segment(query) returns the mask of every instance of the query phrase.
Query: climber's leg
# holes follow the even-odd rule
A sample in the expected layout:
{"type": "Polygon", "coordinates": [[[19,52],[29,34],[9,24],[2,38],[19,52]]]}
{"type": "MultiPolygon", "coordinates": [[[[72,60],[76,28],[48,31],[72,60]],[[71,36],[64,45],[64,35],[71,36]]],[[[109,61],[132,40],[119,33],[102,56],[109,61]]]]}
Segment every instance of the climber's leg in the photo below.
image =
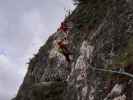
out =
{"type": "Polygon", "coordinates": [[[65,56],[67,61],[70,62],[69,54],[65,54],[64,52],[64,56],[65,56]]]}

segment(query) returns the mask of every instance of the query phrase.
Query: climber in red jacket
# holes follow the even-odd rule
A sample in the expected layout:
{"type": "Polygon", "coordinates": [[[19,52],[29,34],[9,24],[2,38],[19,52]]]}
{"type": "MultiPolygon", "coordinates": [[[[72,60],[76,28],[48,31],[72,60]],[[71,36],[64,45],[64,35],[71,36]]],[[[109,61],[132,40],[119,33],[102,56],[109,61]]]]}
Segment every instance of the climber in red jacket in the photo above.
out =
{"type": "Polygon", "coordinates": [[[70,56],[71,55],[73,54],[69,51],[67,45],[68,47],[68,43],[64,41],[66,41],[66,38],[64,38],[62,39],[61,40],[57,42],[59,52],[61,52],[65,57],[68,62],[70,62],[71,61],[70,56]]]}

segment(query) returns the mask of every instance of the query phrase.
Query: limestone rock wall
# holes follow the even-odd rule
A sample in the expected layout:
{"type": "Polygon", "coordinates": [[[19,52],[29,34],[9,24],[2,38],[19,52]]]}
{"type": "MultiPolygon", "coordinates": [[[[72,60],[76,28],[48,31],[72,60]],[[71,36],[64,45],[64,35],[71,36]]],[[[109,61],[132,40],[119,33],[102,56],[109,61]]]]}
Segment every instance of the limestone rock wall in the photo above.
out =
{"type": "Polygon", "coordinates": [[[39,51],[35,56],[35,57],[30,60],[29,64],[28,71],[20,88],[17,95],[13,100],[133,100],[133,78],[128,76],[109,72],[104,70],[123,71],[128,73],[133,74],[133,4],[132,0],[94,0],[92,3],[92,0],[89,0],[85,3],[80,3],[70,16],[65,19],[73,22],[73,27],[68,36],[69,48],[73,55],[70,63],[67,62],[64,55],[59,52],[54,46],[54,41],[58,38],[62,38],[62,34],[58,32],[49,37],[49,38],[45,45],[41,47],[39,51]],[[99,70],[95,70],[98,68],[99,70]]]}

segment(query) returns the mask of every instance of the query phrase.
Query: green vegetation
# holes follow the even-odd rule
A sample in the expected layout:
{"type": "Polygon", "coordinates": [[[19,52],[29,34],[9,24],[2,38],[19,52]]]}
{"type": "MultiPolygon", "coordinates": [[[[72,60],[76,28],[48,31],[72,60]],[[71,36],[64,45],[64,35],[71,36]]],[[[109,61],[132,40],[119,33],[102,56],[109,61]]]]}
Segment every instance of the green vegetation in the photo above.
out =
{"type": "Polygon", "coordinates": [[[73,0],[75,4],[79,4],[92,3],[103,2],[105,0],[73,0]]]}
{"type": "Polygon", "coordinates": [[[113,61],[114,64],[118,64],[126,66],[133,63],[133,38],[130,38],[128,42],[127,47],[124,47],[126,48],[122,51],[124,52],[121,52],[119,56],[116,57],[113,61]]]}
{"type": "Polygon", "coordinates": [[[94,29],[101,23],[102,19],[104,19],[106,16],[109,8],[111,8],[112,1],[110,0],[89,0],[85,1],[87,0],[83,0],[79,1],[81,0],[75,0],[80,2],[80,4],[78,5],[81,5],[76,7],[78,7],[76,13],[77,16],[74,17],[76,21],[75,25],[76,25],[78,29],[79,27],[79,29],[85,26],[87,26],[89,30],[93,28],[94,29]]]}
{"type": "MultiPolygon", "coordinates": [[[[113,64],[109,65],[105,67],[107,70],[111,70],[123,68],[124,70],[129,64],[133,64],[133,38],[130,38],[127,44],[127,45],[123,51],[122,49],[122,52],[117,56],[113,58],[113,64]]],[[[121,81],[119,80],[124,81],[130,79],[126,76],[116,74],[110,73],[106,73],[106,77],[105,78],[110,80],[110,79],[114,81],[114,80],[118,81],[116,80],[121,81]]]]}
{"type": "Polygon", "coordinates": [[[73,0],[75,5],[88,2],[88,0],[73,0]]]}

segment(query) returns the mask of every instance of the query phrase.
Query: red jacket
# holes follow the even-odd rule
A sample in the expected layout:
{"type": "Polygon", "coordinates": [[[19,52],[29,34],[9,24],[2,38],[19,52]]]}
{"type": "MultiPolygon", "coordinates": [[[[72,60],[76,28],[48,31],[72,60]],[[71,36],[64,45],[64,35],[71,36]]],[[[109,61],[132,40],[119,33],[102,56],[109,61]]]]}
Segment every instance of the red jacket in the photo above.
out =
{"type": "Polygon", "coordinates": [[[68,28],[67,23],[62,22],[60,27],[59,30],[65,32],[69,31],[68,30],[68,28]]]}

